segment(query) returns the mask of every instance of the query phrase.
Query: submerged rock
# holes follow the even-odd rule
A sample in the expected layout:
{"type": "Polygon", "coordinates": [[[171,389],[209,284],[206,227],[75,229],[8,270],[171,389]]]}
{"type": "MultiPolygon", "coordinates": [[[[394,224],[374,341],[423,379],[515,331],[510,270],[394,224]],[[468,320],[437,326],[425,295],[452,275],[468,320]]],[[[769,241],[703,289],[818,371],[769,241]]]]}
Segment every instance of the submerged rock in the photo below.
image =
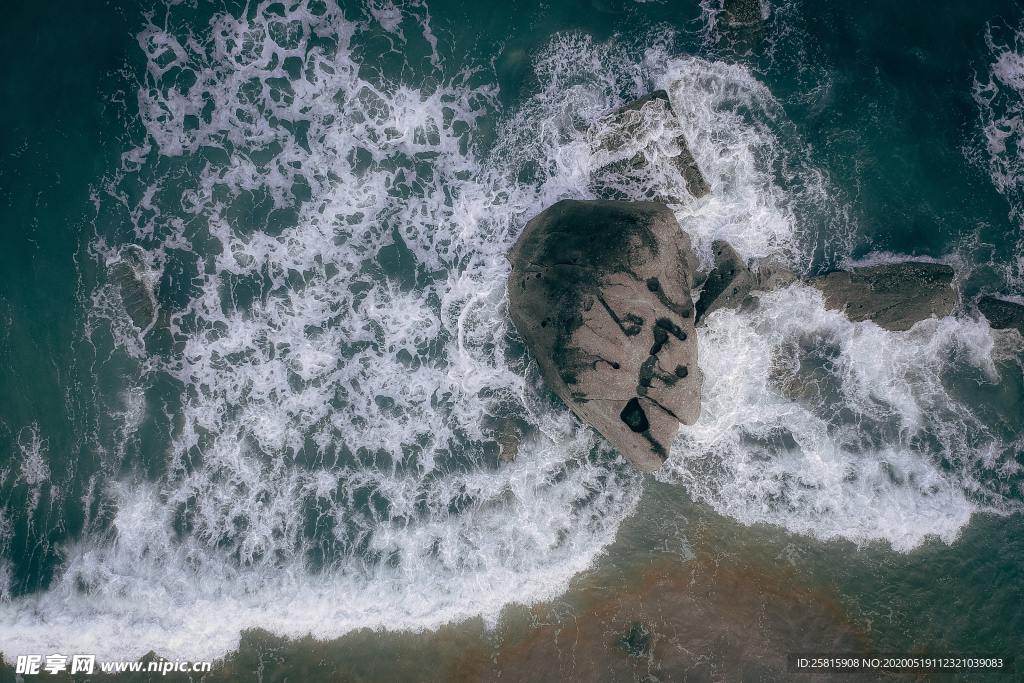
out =
{"type": "Polygon", "coordinates": [[[589,201],[561,200],[531,220],[509,254],[513,269],[509,282],[509,315],[537,361],[546,383],[580,418],[595,428],[635,466],[648,471],[658,469],[667,457],[680,423],[693,424],[699,413],[702,376],[698,366],[691,287],[696,264],[689,241],[666,206],[655,202],[589,201]]]}
{"type": "Polygon", "coordinates": [[[906,262],[857,268],[849,272],[835,272],[809,280],[810,284],[823,292],[827,308],[842,310],[851,321],[871,320],[883,328],[894,331],[905,331],[917,322],[930,317],[945,317],[951,313],[957,299],[957,293],[953,287],[954,271],[949,265],[927,262],[906,262]]]}
{"type": "Polygon", "coordinates": [[[1024,305],[992,296],[984,296],[978,301],[977,306],[979,310],[988,320],[993,329],[1015,329],[1024,336],[1024,305]]]}
{"type": "MultiPolygon", "coordinates": [[[[651,158],[662,151],[653,151],[651,142],[646,140],[652,130],[663,128],[678,130],[678,122],[665,90],[657,90],[612,112],[606,119],[596,138],[599,147],[612,154],[613,158],[602,170],[621,173],[627,175],[642,172],[650,162],[651,158]],[[630,154],[640,144],[643,148],[630,154]],[[622,158],[614,158],[624,153],[622,158]]],[[[691,152],[684,134],[680,131],[673,139],[675,149],[666,152],[672,165],[681,177],[690,196],[697,199],[709,193],[710,187],[699,168],[691,152]]],[[[675,203],[682,203],[687,197],[675,195],[670,192],[659,193],[652,189],[648,193],[648,198],[675,203]]],[[[603,180],[598,173],[598,185],[603,180]]]]}
{"type": "Polygon", "coordinates": [[[625,634],[619,638],[617,642],[620,647],[628,656],[636,658],[646,657],[650,655],[653,643],[653,634],[650,628],[645,624],[641,622],[632,622],[625,634]]]}
{"type": "Polygon", "coordinates": [[[111,265],[110,273],[113,281],[119,289],[121,300],[126,312],[136,327],[145,335],[152,327],[156,321],[157,304],[152,288],[145,275],[146,266],[140,249],[130,245],[122,250],[118,260],[111,265]]]}
{"type": "Polygon", "coordinates": [[[722,17],[723,21],[728,27],[735,28],[753,26],[761,22],[767,18],[767,6],[762,5],[761,0],[723,0],[722,17]]]}

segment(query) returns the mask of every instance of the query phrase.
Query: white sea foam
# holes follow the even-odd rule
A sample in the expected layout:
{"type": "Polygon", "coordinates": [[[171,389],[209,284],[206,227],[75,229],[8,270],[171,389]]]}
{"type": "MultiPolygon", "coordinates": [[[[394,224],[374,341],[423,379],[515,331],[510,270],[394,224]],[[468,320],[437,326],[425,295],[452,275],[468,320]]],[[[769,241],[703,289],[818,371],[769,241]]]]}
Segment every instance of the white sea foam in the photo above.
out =
{"type": "MultiPolygon", "coordinates": [[[[110,184],[108,201],[125,206],[152,272],[162,274],[157,290],[181,285],[169,275],[195,269],[191,287],[167,317],[174,350],[155,356],[117,308],[116,288],[101,283],[91,300],[90,333],[96,344],[106,335],[150,378],[168,374],[182,389],[162,479],[109,481],[98,491],[114,518],[66,549],[66,563],[50,590],[3,604],[3,643],[13,651],[68,649],[132,657],[157,646],[161,653],[216,657],[235,645],[243,628],[259,626],[289,635],[336,636],[358,627],[419,628],[479,614],[493,620],[506,603],[552,598],[608,544],[639,496],[639,477],[544,397],[521,357],[508,358],[504,254],[525,216],[539,211],[551,198],[585,190],[587,169],[551,173],[544,187],[517,184],[507,176],[524,155],[481,162],[474,137],[478,117],[494,113],[494,87],[468,84],[469,73],[436,74],[439,85],[420,87],[361,75],[359,36],[380,29],[398,41],[421,41],[437,56],[425,9],[376,3],[368,23],[351,22],[334,10],[302,3],[281,17],[278,3],[265,2],[244,18],[219,14],[204,34],[153,23],[138,38],[150,62],[138,98],[147,140],[124,155],[124,172],[110,184]],[[516,461],[499,465],[493,445],[503,420],[522,432],[516,461]],[[281,221],[262,230],[234,209],[264,196],[281,221]],[[217,158],[189,165],[216,148],[217,158]],[[398,269],[380,253],[392,248],[398,269]]],[[[144,394],[134,388],[122,397],[105,466],[116,472],[120,448],[145,414],[144,394]]],[[[555,140],[532,156],[542,162],[574,153],[573,141],[555,140]]],[[[91,246],[100,263],[116,260],[119,245],[105,234],[91,246]]],[[[531,126],[543,122],[556,104],[535,109],[531,126]]]]}
{"type": "MultiPolygon", "coordinates": [[[[560,197],[592,197],[592,175],[602,163],[592,123],[626,100],[664,86],[713,193],[675,211],[707,263],[712,239],[727,238],[748,258],[779,252],[799,270],[821,253],[821,231],[831,230],[837,259],[847,256],[848,226],[830,198],[828,178],[802,161],[803,147],[770,92],[742,66],[672,55],[670,34],[655,34],[640,45],[563,34],[535,59],[535,91],[513,111],[498,113],[494,88],[476,71],[445,72],[425,6],[375,2],[358,21],[312,1],[288,8],[268,1],[192,30],[170,17],[149,23],[138,38],[149,63],[137,98],[146,138],[127,153],[99,208],[124,213],[131,230],[97,237],[91,248],[100,264],[115,259],[124,240],[143,245],[173,343],[158,350],[125,322],[108,285],[99,284],[91,301],[89,333],[98,347],[110,341],[146,381],[119,398],[103,472],[116,472],[145,413],[149,382],[180,387],[180,397],[164,397],[170,441],[161,478],[92,479],[84,498],[89,532],[65,550],[66,562],[49,590],[0,603],[0,640],[10,652],[75,651],[134,657],[156,647],[165,656],[212,657],[234,647],[243,628],[262,627],[284,635],[337,636],[357,627],[423,628],[479,614],[492,621],[506,604],[554,597],[608,545],[640,495],[640,477],[547,397],[511,333],[505,309],[506,251],[527,219],[560,197]],[[412,44],[437,68],[421,86],[374,72],[366,35],[386,36],[388,61],[412,44]],[[514,462],[498,462],[496,444],[511,433],[519,441],[514,462]],[[477,137],[481,116],[499,119],[493,146],[477,137]],[[93,508],[112,512],[109,526],[87,516],[93,508]]],[[[800,287],[770,296],[757,313],[716,313],[700,343],[707,388],[701,421],[681,434],[666,476],[743,522],[768,521],[820,536],[886,540],[905,550],[931,532],[950,541],[977,507],[962,491],[972,481],[938,468],[935,458],[967,463],[972,455],[959,440],[933,452],[913,440],[922,432],[957,439],[968,413],[940,416],[942,357],[953,348],[976,348],[964,362],[992,374],[986,326],[943,320],[898,336],[844,321],[800,287]],[[770,368],[821,352],[814,340],[838,349],[832,382],[858,416],[881,424],[874,442],[864,441],[828,394],[808,405],[780,397],[769,382],[770,368]],[[889,365],[875,362],[880,344],[889,365]]],[[[655,154],[646,180],[685,191],[664,155],[655,154]]],[[[648,141],[655,150],[670,149],[673,131],[648,141]]]]}
{"type": "Polygon", "coordinates": [[[19,431],[17,442],[20,452],[20,466],[16,481],[25,484],[30,492],[26,515],[32,517],[39,503],[43,487],[49,484],[50,474],[48,451],[48,441],[40,435],[38,424],[33,424],[19,431]]]}
{"type": "Polygon", "coordinates": [[[820,291],[798,284],[763,296],[755,312],[721,311],[710,317],[698,346],[705,379],[702,413],[697,424],[680,431],[673,457],[662,477],[683,483],[694,495],[744,523],[766,522],[825,539],[840,538],[861,542],[884,540],[900,551],[914,548],[931,535],[951,543],[976,510],[1011,510],[1015,504],[976,481],[986,455],[999,462],[1013,456],[1013,444],[1001,443],[973,413],[963,398],[948,389],[943,381],[953,365],[976,368],[985,382],[998,380],[991,331],[984,322],[952,318],[922,321],[907,333],[887,332],[871,322],[856,323],[824,307],[820,291]]]}
{"type": "MultiPolygon", "coordinates": [[[[7,559],[10,551],[10,543],[13,536],[12,524],[2,508],[0,510],[0,603],[10,600],[12,596],[12,569],[10,561],[7,559]]],[[[0,484],[3,484],[3,479],[2,472],[0,472],[0,484]]]]}
{"type": "MultiPolygon", "coordinates": [[[[705,263],[710,263],[711,241],[725,239],[747,258],[757,258],[775,254],[784,256],[796,269],[807,269],[818,247],[820,226],[829,226],[829,258],[845,255],[851,246],[852,230],[843,213],[835,210],[825,175],[791,152],[797,145],[781,107],[768,89],[743,66],[694,58],[668,61],[668,68],[658,81],[671,91],[673,103],[695,157],[713,189],[703,201],[681,209],[676,214],[705,263]]],[[[658,52],[649,52],[647,58],[657,63],[663,59],[658,52]]]]}
{"type": "Polygon", "coordinates": [[[896,264],[912,262],[921,262],[954,265],[956,260],[953,256],[938,258],[922,255],[914,255],[900,254],[884,251],[873,251],[855,259],[848,259],[843,263],[844,269],[873,266],[887,264],[896,264]]]}
{"type": "MultiPolygon", "coordinates": [[[[971,92],[979,110],[980,122],[985,145],[984,163],[996,189],[1006,197],[1010,205],[1011,218],[1024,225],[1024,29],[1010,29],[1002,25],[992,25],[987,28],[985,38],[991,57],[986,72],[976,74],[971,92]]],[[[1018,240],[1012,260],[1000,268],[1010,290],[1017,292],[1024,291],[1024,235],[1018,240]]],[[[968,156],[977,156],[968,149],[968,156]]]]}
{"type": "Polygon", "coordinates": [[[975,79],[973,90],[974,98],[980,108],[990,161],[990,172],[994,183],[1001,192],[1017,189],[1024,180],[1024,146],[1021,141],[1024,136],[1024,59],[1024,33],[1016,31],[1011,44],[1003,44],[994,37],[991,28],[986,32],[986,40],[993,56],[988,75],[975,79]]]}

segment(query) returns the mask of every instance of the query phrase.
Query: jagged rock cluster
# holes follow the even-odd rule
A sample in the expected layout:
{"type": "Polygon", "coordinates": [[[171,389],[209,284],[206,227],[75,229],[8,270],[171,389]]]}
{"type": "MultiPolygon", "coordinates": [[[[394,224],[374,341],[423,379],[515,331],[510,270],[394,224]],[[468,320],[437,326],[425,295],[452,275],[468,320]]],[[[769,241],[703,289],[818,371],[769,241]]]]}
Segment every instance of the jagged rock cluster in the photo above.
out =
{"type": "Polygon", "coordinates": [[[593,188],[598,195],[609,198],[626,198],[608,182],[610,175],[634,180],[644,199],[672,203],[684,203],[690,199],[699,199],[710,192],[710,187],[700,170],[679,125],[666,91],[657,90],[612,112],[593,131],[595,150],[607,156],[609,161],[593,175],[593,188]],[[672,169],[681,177],[686,193],[674,192],[668,187],[658,188],[647,186],[642,177],[652,162],[662,156],[668,158],[672,169]],[[662,140],[648,140],[645,132],[654,129],[672,131],[667,149],[662,140]]]}
{"type": "Polygon", "coordinates": [[[772,259],[764,259],[756,264],[756,269],[752,270],[737,252],[727,242],[719,240],[712,243],[714,267],[705,279],[696,308],[697,321],[701,320],[719,308],[740,308],[749,301],[751,292],[758,290],[772,290],[789,284],[796,280],[795,275],[783,264],[772,259]]]}
{"type": "MultiPolygon", "coordinates": [[[[666,205],[657,201],[562,200],[533,217],[508,255],[513,268],[508,287],[510,317],[536,360],[546,383],[576,415],[599,431],[629,461],[645,472],[658,469],[667,457],[680,424],[693,424],[699,415],[703,377],[698,366],[696,336],[699,324],[718,309],[753,305],[752,293],[789,285],[798,278],[782,263],[768,258],[749,265],[727,242],[713,242],[714,267],[707,275],[695,304],[691,296],[698,267],[689,240],[666,205]]],[[[958,299],[952,267],[939,263],[910,261],[855,268],[808,279],[806,283],[821,290],[826,306],[843,312],[853,321],[871,320],[887,330],[904,331],[923,319],[950,315],[958,299]]],[[[599,145],[611,150],[634,149],[649,116],[673,116],[666,92],[660,90],[612,113],[597,135],[599,145]]],[[[670,159],[685,183],[689,197],[658,198],[669,202],[701,197],[711,190],[681,134],[674,140],[680,151],[670,159]]],[[[1024,305],[984,296],[977,306],[996,328],[1015,328],[1024,334],[1024,305]]],[[[642,150],[617,162],[621,168],[640,170],[652,159],[642,150]]]]}

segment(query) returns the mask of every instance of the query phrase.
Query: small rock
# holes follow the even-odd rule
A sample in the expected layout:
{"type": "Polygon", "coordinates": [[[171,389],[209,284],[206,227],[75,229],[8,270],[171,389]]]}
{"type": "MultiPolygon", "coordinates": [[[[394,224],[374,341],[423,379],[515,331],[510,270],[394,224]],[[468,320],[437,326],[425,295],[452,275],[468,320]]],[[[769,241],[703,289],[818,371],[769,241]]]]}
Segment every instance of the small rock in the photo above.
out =
{"type": "Polygon", "coordinates": [[[883,328],[893,331],[906,331],[917,322],[930,317],[944,317],[950,315],[957,300],[957,293],[953,287],[954,269],[945,264],[928,262],[906,262],[857,268],[850,272],[835,272],[811,279],[809,283],[823,292],[827,308],[843,311],[851,321],[871,320],[883,328]]]}
{"type": "Polygon", "coordinates": [[[780,258],[772,256],[756,260],[753,264],[753,268],[748,267],[744,259],[725,241],[717,240],[712,245],[715,264],[703,282],[700,297],[696,304],[696,313],[698,325],[707,315],[720,308],[739,308],[751,301],[750,295],[751,291],[769,291],[789,285],[798,278],[780,258]]]}
{"type": "Polygon", "coordinates": [[[1024,336],[1024,305],[992,296],[983,296],[977,303],[978,309],[988,320],[993,329],[1015,329],[1024,336]]]}
{"type": "Polygon", "coordinates": [[[130,244],[123,249],[118,260],[111,267],[111,277],[119,288],[122,303],[133,324],[145,335],[156,322],[157,302],[150,283],[146,275],[146,266],[141,249],[130,244]]]}
{"type": "Polygon", "coordinates": [[[488,420],[492,429],[499,449],[498,458],[501,462],[510,463],[515,461],[520,447],[530,430],[530,424],[518,417],[505,416],[503,417],[494,417],[488,420]]]}
{"type": "Polygon", "coordinates": [[[737,308],[754,287],[755,279],[742,257],[725,241],[717,240],[712,245],[715,265],[705,282],[699,298],[696,303],[696,318],[698,323],[715,310],[725,307],[730,308],[737,308]]]}

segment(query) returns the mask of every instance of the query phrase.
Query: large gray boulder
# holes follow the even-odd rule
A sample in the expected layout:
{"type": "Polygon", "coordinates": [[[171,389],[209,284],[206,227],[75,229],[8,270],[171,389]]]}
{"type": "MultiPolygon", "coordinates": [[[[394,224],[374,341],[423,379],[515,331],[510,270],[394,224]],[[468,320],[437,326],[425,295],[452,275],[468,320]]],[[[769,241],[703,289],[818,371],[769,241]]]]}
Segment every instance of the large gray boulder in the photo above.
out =
{"type": "MultiPolygon", "coordinates": [[[[664,153],[660,140],[650,139],[651,131],[666,130],[671,137],[674,154],[668,155],[670,164],[680,176],[690,197],[699,198],[709,193],[710,187],[691,152],[685,136],[682,132],[665,90],[657,90],[610,113],[598,127],[595,136],[597,147],[611,154],[609,162],[595,173],[595,183],[599,188],[605,186],[609,172],[626,176],[643,174],[649,163],[664,153]]],[[[647,198],[673,203],[682,203],[690,199],[682,193],[674,193],[665,188],[647,188],[647,198]]]]}
{"type": "Polygon", "coordinates": [[[988,320],[993,329],[1015,329],[1024,336],[1024,305],[1011,301],[990,296],[983,296],[977,303],[978,309],[988,320]]]}
{"type": "Polygon", "coordinates": [[[954,270],[948,265],[930,262],[905,262],[856,268],[851,271],[835,272],[809,280],[810,284],[823,292],[827,308],[843,311],[852,321],[871,320],[883,328],[894,331],[905,331],[917,322],[930,317],[944,317],[950,315],[957,301],[957,293],[954,287],[954,270]]]}
{"type": "Polygon", "coordinates": [[[510,316],[538,364],[545,381],[576,415],[596,429],[633,464],[644,471],[657,470],[668,456],[680,423],[692,424],[699,415],[702,376],[698,367],[693,305],[689,294],[696,265],[689,241],[666,206],[652,202],[561,200],[531,220],[508,256],[513,268],[508,287],[510,316]]]}

